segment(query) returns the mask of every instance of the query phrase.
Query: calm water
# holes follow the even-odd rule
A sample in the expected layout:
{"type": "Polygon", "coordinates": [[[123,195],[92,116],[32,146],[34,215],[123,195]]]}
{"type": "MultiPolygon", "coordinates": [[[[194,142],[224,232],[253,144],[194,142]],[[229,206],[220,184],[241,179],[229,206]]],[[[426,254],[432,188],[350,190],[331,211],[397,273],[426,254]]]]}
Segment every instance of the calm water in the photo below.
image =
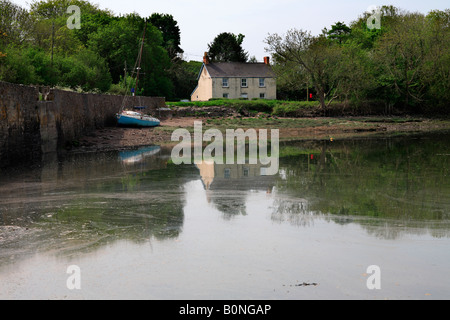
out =
{"type": "Polygon", "coordinates": [[[0,173],[0,299],[220,299],[231,300],[250,299],[450,299],[450,134],[427,136],[339,141],[305,141],[281,145],[280,175],[271,177],[261,176],[260,166],[225,166],[206,164],[198,167],[171,165],[170,150],[155,147],[129,152],[116,152],[67,156],[57,161],[50,159],[40,168],[0,173]],[[73,264],[80,268],[81,290],[69,290],[67,268],[73,264]],[[367,267],[379,265],[381,290],[369,290],[367,267]]]}

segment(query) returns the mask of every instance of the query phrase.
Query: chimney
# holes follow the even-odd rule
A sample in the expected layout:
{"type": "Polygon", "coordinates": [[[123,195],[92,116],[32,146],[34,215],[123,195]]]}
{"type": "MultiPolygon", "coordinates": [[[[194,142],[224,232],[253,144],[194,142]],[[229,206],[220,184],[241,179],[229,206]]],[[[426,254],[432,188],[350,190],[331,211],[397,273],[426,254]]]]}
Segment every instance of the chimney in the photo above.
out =
{"type": "Polygon", "coordinates": [[[264,57],[264,62],[266,65],[270,65],[270,57],[264,57]]]}
{"type": "Polygon", "coordinates": [[[203,63],[207,65],[208,63],[209,65],[209,59],[207,51],[206,53],[205,51],[203,59],[203,63]]]}

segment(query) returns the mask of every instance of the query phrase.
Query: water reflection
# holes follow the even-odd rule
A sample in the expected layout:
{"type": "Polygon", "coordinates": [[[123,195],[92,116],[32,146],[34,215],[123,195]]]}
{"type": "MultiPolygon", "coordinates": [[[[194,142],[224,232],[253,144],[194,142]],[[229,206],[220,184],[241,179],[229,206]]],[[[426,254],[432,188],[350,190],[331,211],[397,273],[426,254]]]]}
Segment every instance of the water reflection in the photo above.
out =
{"type": "Polygon", "coordinates": [[[272,221],[283,223],[287,222],[293,225],[297,226],[308,227],[313,225],[315,219],[319,217],[323,217],[323,215],[310,210],[308,200],[305,199],[291,200],[280,197],[274,200],[273,208],[271,216],[272,221]]]}
{"type": "Polygon", "coordinates": [[[0,259],[9,260],[11,256],[27,255],[37,251],[53,251],[66,254],[91,251],[118,240],[130,240],[137,243],[154,239],[172,239],[178,237],[182,229],[184,218],[183,210],[185,203],[183,185],[190,180],[197,179],[195,168],[168,165],[168,156],[159,148],[137,150],[130,153],[116,153],[73,155],[60,162],[49,164],[39,169],[3,178],[0,187],[1,196],[0,205],[0,244],[1,248],[0,259]]]}
{"type": "Polygon", "coordinates": [[[450,199],[450,157],[441,155],[450,149],[449,135],[428,135],[430,136],[340,141],[304,142],[291,144],[282,149],[287,156],[282,159],[281,179],[277,184],[277,192],[294,199],[290,205],[284,203],[278,206],[278,211],[282,210],[282,215],[291,215],[290,220],[294,220],[293,215],[327,215],[327,219],[339,224],[360,223],[370,234],[387,239],[394,239],[405,233],[416,234],[428,233],[438,237],[449,237],[450,199]],[[299,204],[297,198],[307,199],[299,204]]]}
{"type": "Polygon", "coordinates": [[[161,152],[161,147],[159,146],[148,146],[150,147],[146,147],[135,150],[128,151],[124,151],[120,152],[119,156],[121,160],[124,164],[133,164],[135,163],[144,162],[146,158],[148,158],[161,152]]]}
{"type": "Polygon", "coordinates": [[[450,198],[449,159],[450,140],[448,135],[364,140],[292,142],[281,146],[280,175],[266,177],[262,165],[223,165],[207,162],[194,166],[176,166],[170,162],[170,149],[151,147],[125,152],[113,152],[98,154],[70,155],[59,161],[44,163],[42,168],[2,175],[0,182],[0,262],[10,261],[12,257],[25,256],[37,251],[50,251],[67,254],[91,251],[119,240],[128,240],[138,243],[159,240],[175,239],[182,234],[185,221],[186,187],[191,181],[202,181],[203,195],[212,208],[222,213],[225,223],[231,219],[256,213],[267,214],[272,222],[289,224],[299,227],[312,227],[317,218],[341,226],[357,224],[363,227],[370,236],[386,239],[396,239],[406,234],[422,235],[427,234],[437,238],[450,236],[450,198]],[[265,207],[249,200],[254,193],[262,193],[269,196],[271,204],[265,207]]]}

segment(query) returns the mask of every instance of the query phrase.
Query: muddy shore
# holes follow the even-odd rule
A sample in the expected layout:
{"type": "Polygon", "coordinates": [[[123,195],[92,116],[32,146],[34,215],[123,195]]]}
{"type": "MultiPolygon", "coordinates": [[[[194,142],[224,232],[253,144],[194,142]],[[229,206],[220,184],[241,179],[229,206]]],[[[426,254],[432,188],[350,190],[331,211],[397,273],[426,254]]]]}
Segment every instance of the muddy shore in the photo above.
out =
{"type": "Polygon", "coordinates": [[[450,120],[443,120],[416,118],[395,119],[375,117],[347,118],[304,118],[290,119],[282,118],[278,119],[268,118],[263,119],[249,118],[236,119],[232,117],[226,117],[222,119],[213,119],[206,117],[176,117],[171,119],[161,121],[161,126],[154,128],[135,128],[109,127],[101,129],[74,142],[69,151],[77,153],[121,150],[153,145],[169,145],[178,143],[170,141],[173,131],[179,128],[185,128],[192,131],[195,121],[202,121],[204,130],[217,128],[223,132],[225,128],[235,129],[239,128],[246,129],[280,129],[280,140],[304,140],[343,139],[362,137],[395,135],[446,131],[450,131],[450,120]]]}

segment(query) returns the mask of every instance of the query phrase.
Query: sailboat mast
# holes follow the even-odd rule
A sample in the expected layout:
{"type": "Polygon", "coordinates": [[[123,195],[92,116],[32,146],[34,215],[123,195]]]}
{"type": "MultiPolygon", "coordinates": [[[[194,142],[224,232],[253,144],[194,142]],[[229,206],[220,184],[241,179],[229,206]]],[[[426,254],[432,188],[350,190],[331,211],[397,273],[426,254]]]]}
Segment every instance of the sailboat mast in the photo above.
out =
{"type": "Polygon", "coordinates": [[[125,85],[127,86],[127,90],[124,96],[123,102],[119,112],[120,114],[125,109],[125,105],[127,100],[127,96],[130,86],[132,89],[132,96],[134,96],[137,91],[137,89],[139,74],[140,67],[143,53],[143,49],[145,38],[147,24],[147,20],[144,27],[144,31],[142,39],[141,47],[132,72],[131,77],[132,78],[133,78],[135,70],[137,70],[136,82],[135,83],[135,88],[132,88],[133,86],[133,81],[130,81],[128,85],[127,84],[126,60],[125,63],[125,85]]]}
{"type": "Polygon", "coordinates": [[[136,87],[135,91],[137,92],[138,88],[139,76],[141,68],[141,64],[143,52],[143,50],[145,38],[147,24],[147,20],[144,27],[144,32],[143,34],[141,46],[139,54],[139,59],[137,70],[136,83],[136,87]]]}

